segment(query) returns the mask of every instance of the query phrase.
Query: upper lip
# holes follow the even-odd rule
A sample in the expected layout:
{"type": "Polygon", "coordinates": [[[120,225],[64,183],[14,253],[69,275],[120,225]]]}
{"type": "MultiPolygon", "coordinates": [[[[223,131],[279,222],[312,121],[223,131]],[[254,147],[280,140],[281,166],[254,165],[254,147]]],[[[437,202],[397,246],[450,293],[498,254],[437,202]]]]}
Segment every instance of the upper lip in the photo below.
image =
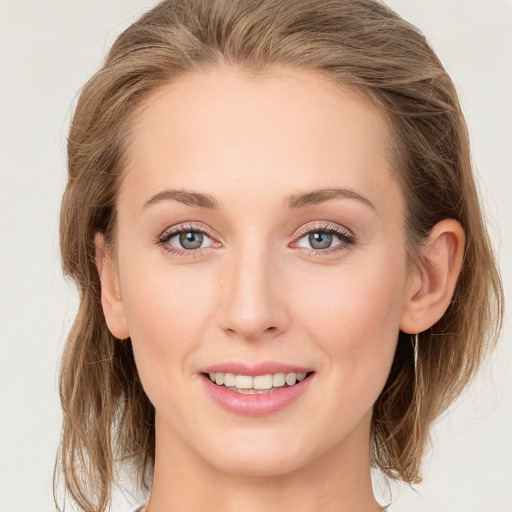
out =
{"type": "Polygon", "coordinates": [[[244,375],[253,376],[280,373],[308,373],[313,369],[294,365],[278,362],[270,361],[255,363],[245,363],[238,361],[230,361],[211,365],[201,369],[199,373],[232,373],[238,375],[244,375]]]}

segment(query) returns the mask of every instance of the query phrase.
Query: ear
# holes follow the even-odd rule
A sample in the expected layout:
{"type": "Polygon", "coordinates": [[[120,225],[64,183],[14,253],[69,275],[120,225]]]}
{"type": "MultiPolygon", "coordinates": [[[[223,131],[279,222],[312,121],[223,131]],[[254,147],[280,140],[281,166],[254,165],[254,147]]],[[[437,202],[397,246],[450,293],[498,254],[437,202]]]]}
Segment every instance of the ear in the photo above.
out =
{"type": "Polygon", "coordinates": [[[95,243],[95,263],[100,277],[101,289],[101,301],[104,314],[108,328],[114,337],[121,339],[125,339],[129,337],[129,332],[120,292],[118,271],[114,261],[113,261],[106,245],[104,236],[100,233],[96,233],[94,241],[95,243]]]}
{"type": "Polygon", "coordinates": [[[427,329],[437,322],[444,314],[450,304],[461,268],[464,254],[465,236],[464,231],[460,223],[452,219],[445,219],[433,227],[421,255],[421,267],[411,271],[408,282],[408,288],[400,322],[400,330],[407,333],[413,334],[421,332],[427,329]]]}

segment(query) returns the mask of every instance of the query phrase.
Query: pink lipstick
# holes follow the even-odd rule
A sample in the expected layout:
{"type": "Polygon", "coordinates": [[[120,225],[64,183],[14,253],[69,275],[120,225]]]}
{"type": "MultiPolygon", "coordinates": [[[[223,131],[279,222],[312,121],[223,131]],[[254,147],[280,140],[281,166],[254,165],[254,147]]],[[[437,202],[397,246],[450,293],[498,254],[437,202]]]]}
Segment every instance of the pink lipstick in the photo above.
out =
{"type": "Polygon", "coordinates": [[[207,394],[222,408],[236,414],[248,416],[261,416],[274,413],[283,409],[297,400],[306,392],[314,377],[314,371],[308,368],[274,362],[266,362],[254,364],[246,364],[239,362],[227,362],[209,366],[201,370],[201,375],[207,394]]]}

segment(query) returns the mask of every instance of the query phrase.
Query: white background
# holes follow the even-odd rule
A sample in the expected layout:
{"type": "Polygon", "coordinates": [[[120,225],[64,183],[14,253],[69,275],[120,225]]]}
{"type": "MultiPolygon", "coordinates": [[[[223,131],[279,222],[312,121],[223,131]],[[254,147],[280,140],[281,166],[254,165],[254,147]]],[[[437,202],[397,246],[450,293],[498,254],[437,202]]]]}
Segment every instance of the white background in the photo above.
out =
{"type": "MultiPolygon", "coordinates": [[[[0,0],[0,407],[0,512],[54,511],[51,484],[54,457],[59,438],[60,410],[56,385],[58,361],[77,303],[73,285],[64,281],[60,268],[58,240],[58,210],[65,179],[65,140],[72,105],[82,84],[100,66],[103,57],[116,35],[145,10],[157,2],[148,0],[0,0]]],[[[388,0],[388,4],[425,32],[457,84],[470,128],[476,167],[494,238],[499,249],[503,277],[508,298],[512,300],[512,175],[510,165],[512,161],[512,0],[388,0]]],[[[434,433],[433,448],[425,460],[425,481],[414,490],[394,486],[392,512],[512,512],[512,378],[511,322],[507,317],[500,346],[473,386],[440,422],[434,433]]],[[[136,503],[117,495],[115,511],[131,511],[136,503]]]]}

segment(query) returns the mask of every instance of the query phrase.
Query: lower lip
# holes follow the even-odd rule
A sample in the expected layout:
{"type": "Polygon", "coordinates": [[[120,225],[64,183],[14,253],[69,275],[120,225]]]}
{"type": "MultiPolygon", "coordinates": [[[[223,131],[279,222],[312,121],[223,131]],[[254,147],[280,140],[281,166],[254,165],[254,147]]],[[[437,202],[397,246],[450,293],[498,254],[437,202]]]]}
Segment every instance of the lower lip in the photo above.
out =
{"type": "Polygon", "coordinates": [[[256,394],[245,394],[232,391],[222,386],[215,385],[207,376],[202,375],[207,392],[212,399],[224,409],[239,415],[252,416],[262,416],[274,413],[285,408],[293,402],[299,399],[307,389],[314,374],[311,374],[302,381],[292,386],[288,387],[278,388],[268,393],[256,394]]]}

